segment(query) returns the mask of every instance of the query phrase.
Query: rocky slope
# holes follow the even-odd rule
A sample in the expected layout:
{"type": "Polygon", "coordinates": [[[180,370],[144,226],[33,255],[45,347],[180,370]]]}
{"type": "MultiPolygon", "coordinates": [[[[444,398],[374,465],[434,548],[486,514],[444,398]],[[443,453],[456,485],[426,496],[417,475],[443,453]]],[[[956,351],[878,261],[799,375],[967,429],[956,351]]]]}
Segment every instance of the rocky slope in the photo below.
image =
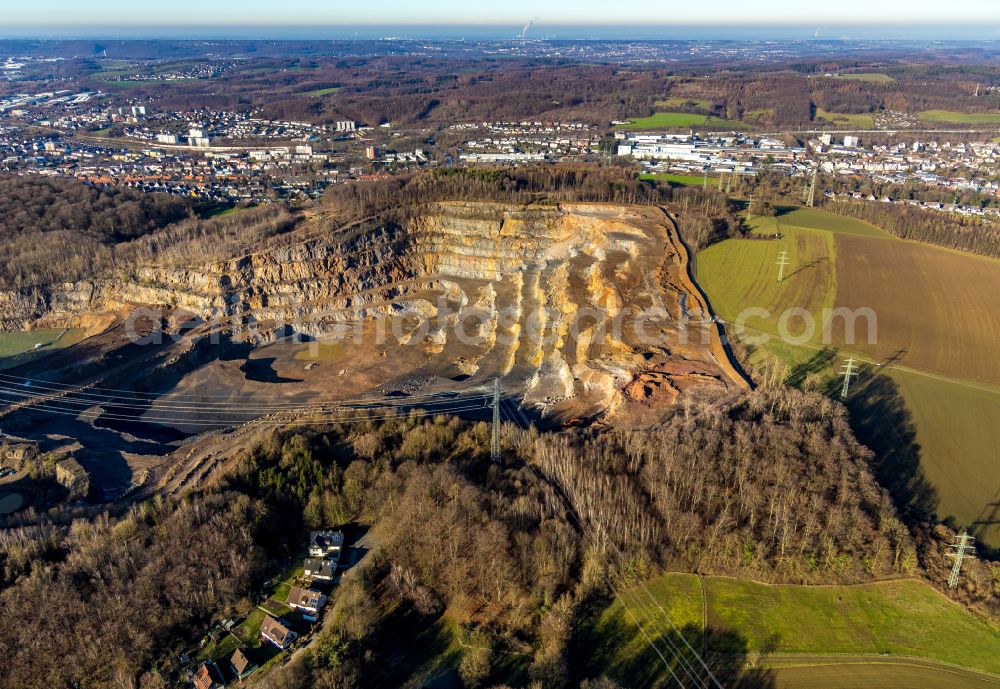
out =
{"type": "Polygon", "coordinates": [[[494,204],[453,202],[428,205],[402,224],[364,223],[347,229],[325,230],[323,217],[307,221],[280,246],[219,262],[183,267],[145,266],[114,280],[54,285],[15,292],[0,292],[0,329],[19,329],[33,325],[62,323],[85,314],[110,313],[122,316],[141,306],[165,306],[232,327],[260,323],[322,338],[346,323],[372,322],[399,315],[407,324],[396,335],[402,344],[421,347],[432,359],[426,368],[443,377],[485,379],[503,375],[504,387],[547,414],[569,418],[618,412],[627,406],[637,418],[685,399],[720,400],[737,392],[746,384],[729,363],[703,300],[687,275],[686,254],[672,222],[656,209],[586,205],[510,207],[494,204]]]}

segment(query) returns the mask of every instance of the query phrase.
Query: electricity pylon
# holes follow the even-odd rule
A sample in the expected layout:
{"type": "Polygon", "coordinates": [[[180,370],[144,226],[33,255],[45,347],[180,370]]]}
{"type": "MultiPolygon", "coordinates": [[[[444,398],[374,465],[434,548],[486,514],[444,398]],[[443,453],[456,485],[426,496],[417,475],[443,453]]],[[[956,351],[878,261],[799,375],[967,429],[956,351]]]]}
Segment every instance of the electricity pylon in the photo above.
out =
{"type": "Polygon", "coordinates": [[[778,266],[778,273],[777,282],[782,282],[783,278],[784,269],[790,262],[789,257],[787,251],[781,251],[779,255],[778,259],[776,263],[778,266]]]}
{"type": "Polygon", "coordinates": [[[841,397],[846,398],[848,394],[850,384],[852,377],[857,375],[857,373],[854,369],[854,362],[853,357],[849,357],[840,373],[844,376],[843,384],[841,390],[841,397]]]}
{"type": "Polygon", "coordinates": [[[948,547],[956,550],[948,555],[955,560],[954,562],[949,580],[949,588],[954,589],[957,587],[962,561],[966,559],[974,558],[974,538],[970,536],[967,532],[963,532],[957,539],[956,543],[948,547]],[[972,554],[967,553],[971,550],[972,554]]]}
{"type": "Polygon", "coordinates": [[[806,203],[806,207],[814,207],[817,180],[818,174],[818,168],[814,168],[810,184],[808,188],[806,203]]]}
{"type": "Polygon", "coordinates": [[[491,460],[495,463],[500,463],[500,394],[501,390],[499,377],[494,378],[494,385],[492,403],[492,428],[491,451],[491,460]]]}

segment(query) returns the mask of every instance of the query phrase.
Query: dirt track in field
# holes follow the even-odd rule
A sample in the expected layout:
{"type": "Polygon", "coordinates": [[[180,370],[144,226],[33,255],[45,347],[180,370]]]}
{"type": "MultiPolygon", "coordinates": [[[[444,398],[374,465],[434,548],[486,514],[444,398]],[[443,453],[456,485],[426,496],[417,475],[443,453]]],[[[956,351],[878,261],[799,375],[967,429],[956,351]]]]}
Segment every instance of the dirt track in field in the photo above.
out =
{"type": "Polygon", "coordinates": [[[1000,687],[1000,678],[918,659],[862,656],[853,657],[797,656],[788,656],[769,660],[774,689],[868,689],[875,686],[881,689],[995,689],[1000,687]]]}

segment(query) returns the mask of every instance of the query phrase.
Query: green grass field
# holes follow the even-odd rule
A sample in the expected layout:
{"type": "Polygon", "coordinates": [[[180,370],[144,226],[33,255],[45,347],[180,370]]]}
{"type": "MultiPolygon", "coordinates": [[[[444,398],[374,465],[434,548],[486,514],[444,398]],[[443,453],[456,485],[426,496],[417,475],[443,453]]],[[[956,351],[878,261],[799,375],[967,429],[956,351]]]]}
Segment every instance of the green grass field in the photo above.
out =
{"type": "Polygon", "coordinates": [[[274,602],[281,607],[285,607],[285,603],[291,588],[297,580],[303,577],[304,573],[304,566],[295,564],[291,566],[276,579],[276,583],[272,592],[269,600],[274,602]]]}
{"type": "Polygon", "coordinates": [[[241,640],[229,633],[225,633],[217,643],[209,641],[202,647],[198,651],[194,656],[194,660],[199,662],[209,660],[213,660],[218,663],[222,663],[226,661],[231,654],[238,648],[244,645],[241,640]]]}
{"type": "Polygon", "coordinates": [[[626,125],[618,125],[618,128],[627,129],[651,129],[677,127],[694,127],[705,126],[737,128],[741,126],[740,122],[720,118],[712,116],[708,117],[696,114],[679,112],[656,112],[651,116],[634,120],[626,125]]]}
{"type": "MultiPolygon", "coordinates": [[[[704,249],[697,257],[698,278],[720,317],[733,322],[750,307],[764,308],[771,315],[745,318],[746,330],[730,327],[731,333],[748,344],[764,335],[767,341],[755,344],[749,362],[756,375],[823,390],[836,375],[848,353],[868,362],[892,364],[870,369],[890,377],[903,408],[896,419],[903,430],[884,429],[910,438],[905,428],[912,425],[913,437],[908,450],[915,455],[921,478],[932,487],[928,505],[942,518],[952,516],[960,525],[971,526],[989,516],[1000,494],[1000,469],[993,450],[1000,441],[1000,335],[992,320],[968,315],[993,312],[995,295],[1000,293],[1000,262],[890,237],[871,225],[821,211],[801,209],[773,218],[754,220],[756,231],[781,231],[785,237],[778,241],[727,240],[704,249]],[[832,341],[822,342],[823,309],[832,306],[853,309],[869,306],[877,315],[877,342],[846,343],[842,328],[834,328],[832,341]],[[793,306],[808,311],[816,325],[811,339],[788,342],[779,338],[780,315],[793,306]],[[781,250],[788,251],[791,262],[781,283],[777,283],[777,258],[781,250]]],[[[1000,546],[1000,527],[982,527],[977,536],[988,545],[1000,546]]],[[[788,318],[786,332],[794,337],[805,335],[803,318],[788,318]]],[[[866,336],[867,323],[860,320],[859,337],[866,336]]]]}
{"type": "MultiPolygon", "coordinates": [[[[927,481],[935,487],[939,503],[939,517],[954,517],[959,522],[970,523],[990,516],[989,493],[994,492],[992,503],[998,500],[997,493],[1000,489],[1000,462],[983,460],[995,456],[996,447],[1000,447],[1000,389],[987,389],[971,386],[960,381],[946,381],[902,369],[892,369],[889,373],[907,404],[917,431],[916,440],[921,449],[921,464],[927,481]],[[955,480],[955,476],[974,476],[974,481],[955,480]]],[[[1000,507],[991,516],[1000,519],[1000,507]]],[[[993,538],[998,538],[994,529],[993,538]]]]}
{"type": "Polygon", "coordinates": [[[889,75],[882,73],[848,73],[846,74],[838,74],[833,78],[844,80],[850,80],[867,82],[872,83],[890,83],[895,81],[889,75]]]}
{"type": "Polygon", "coordinates": [[[667,110],[673,110],[679,108],[691,107],[709,110],[713,107],[713,102],[709,99],[678,96],[673,97],[669,97],[663,100],[654,102],[654,106],[658,108],[663,108],[667,110]]]}
{"type": "Polygon", "coordinates": [[[859,129],[874,129],[875,125],[875,121],[871,115],[861,114],[832,113],[817,107],[816,112],[816,119],[821,119],[826,120],[834,124],[859,129]]]}
{"type": "MultiPolygon", "coordinates": [[[[707,293],[717,314],[727,321],[745,320],[747,325],[774,335],[779,333],[780,317],[784,310],[793,307],[805,309],[817,320],[821,317],[823,308],[833,307],[836,286],[834,266],[836,259],[832,233],[816,228],[828,221],[826,212],[811,209],[801,209],[776,217],[757,217],[750,224],[755,234],[770,234],[779,232],[784,236],[779,240],[750,240],[732,239],[712,245],[700,253],[697,260],[699,281],[707,293]],[[779,254],[787,251],[790,263],[781,282],[777,281],[779,254]],[[755,315],[747,321],[746,308],[766,309],[771,316],[755,315]]],[[[878,230],[859,224],[845,225],[847,231],[865,232],[878,230]]],[[[786,322],[793,334],[800,334],[792,327],[800,323],[790,319],[786,322]]],[[[819,342],[819,333],[811,340],[819,342]]]]}
{"type": "MultiPolygon", "coordinates": [[[[640,179],[666,183],[672,186],[702,186],[705,182],[705,177],[696,175],[685,175],[665,173],[649,173],[640,175],[640,179]]],[[[718,183],[718,178],[710,176],[707,179],[707,184],[711,187],[718,183]]]]}
{"type": "Polygon", "coordinates": [[[311,91],[305,92],[301,95],[309,96],[318,97],[329,95],[340,91],[342,87],[331,87],[313,90],[311,91]]]}
{"type": "Polygon", "coordinates": [[[745,122],[750,122],[762,119],[773,114],[773,109],[756,109],[754,110],[746,111],[743,118],[745,122]]]}
{"type": "Polygon", "coordinates": [[[83,330],[73,329],[50,329],[18,332],[0,333],[0,370],[23,364],[72,345],[82,340],[84,335],[83,330]],[[42,348],[35,350],[35,344],[44,344],[42,348]]]}
{"type": "Polygon", "coordinates": [[[787,229],[803,228],[848,235],[874,237],[892,239],[892,236],[879,228],[864,221],[839,215],[815,208],[796,208],[787,210],[774,218],[754,218],[755,223],[772,223],[768,227],[776,227],[782,231],[787,229]]]}
{"type": "Polygon", "coordinates": [[[830,653],[910,655],[1000,674],[1000,630],[949,601],[924,582],[908,580],[847,587],[773,586],[738,580],[708,577],[705,582],[710,625],[737,630],[747,641],[749,649],[779,653],[830,653]]]}
{"type": "Polygon", "coordinates": [[[660,612],[658,606],[663,609],[692,646],[700,648],[702,641],[703,620],[701,587],[696,576],[684,574],[665,574],[639,586],[619,590],[619,596],[591,622],[585,642],[591,656],[589,670],[595,674],[606,674],[632,688],[666,686],[671,677],[663,661],[652,649],[665,646],[664,635],[675,641],[675,636],[666,632],[664,622],[651,611],[660,612]]]}
{"type": "Polygon", "coordinates": [[[881,689],[997,689],[1000,685],[1000,678],[971,671],[907,659],[887,657],[879,658],[826,658],[818,657],[807,661],[802,659],[765,663],[768,680],[764,685],[770,689],[868,689],[874,687],[881,689]]]}
{"type": "MultiPolygon", "coordinates": [[[[761,654],[766,665],[768,655],[787,656],[802,654],[803,659],[816,654],[849,654],[859,656],[912,656],[1000,674],[1000,630],[944,598],[925,583],[913,579],[856,586],[775,586],[722,577],[703,577],[709,634],[708,653],[738,650],[744,654],[761,654]]],[[[671,573],[653,579],[644,585],[618,591],[619,595],[595,620],[590,630],[593,665],[631,688],[661,686],[669,680],[669,670],[651,647],[667,648],[667,615],[694,648],[700,648],[702,623],[702,589],[695,575],[671,573]]],[[[891,664],[882,671],[892,673],[891,664]]]]}
{"type": "Polygon", "coordinates": [[[925,122],[937,123],[960,124],[995,125],[1000,125],[1000,112],[984,113],[965,113],[953,111],[935,110],[928,110],[917,114],[918,119],[925,122]]]}

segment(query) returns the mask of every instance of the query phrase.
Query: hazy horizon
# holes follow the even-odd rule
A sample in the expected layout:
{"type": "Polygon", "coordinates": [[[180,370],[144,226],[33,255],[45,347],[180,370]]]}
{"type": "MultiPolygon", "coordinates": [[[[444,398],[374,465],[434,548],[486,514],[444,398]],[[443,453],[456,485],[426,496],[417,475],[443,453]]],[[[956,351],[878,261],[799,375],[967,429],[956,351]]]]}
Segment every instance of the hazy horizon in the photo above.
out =
{"type": "Polygon", "coordinates": [[[0,39],[86,40],[173,39],[206,40],[373,40],[390,38],[420,40],[497,40],[521,38],[537,40],[945,40],[1000,41],[1000,31],[990,25],[957,23],[951,24],[902,23],[898,24],[835,24],[823,25],[799,23],[685,24],[652,24],[638,25],[595,23],[560,24],[370,24],[342,25],[204,24],[73,25],[10,25],[0,28],[0,39]]]}

